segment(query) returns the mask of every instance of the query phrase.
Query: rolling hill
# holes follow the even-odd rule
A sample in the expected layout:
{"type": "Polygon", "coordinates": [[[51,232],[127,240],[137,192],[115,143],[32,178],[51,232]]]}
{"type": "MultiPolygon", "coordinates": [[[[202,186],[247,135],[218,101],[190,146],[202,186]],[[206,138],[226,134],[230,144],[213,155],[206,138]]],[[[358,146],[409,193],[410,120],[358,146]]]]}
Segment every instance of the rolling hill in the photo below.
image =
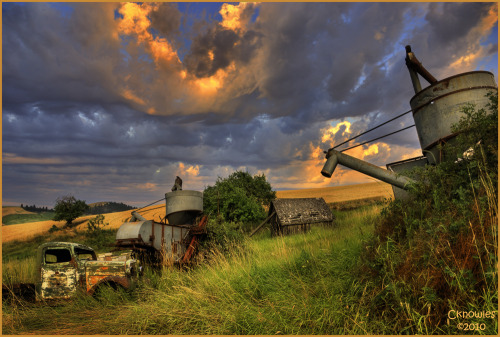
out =
{"type": "MultiPolygon", "coordinates": [[[[277,191],[277,198],[302,198],[323,197],[327,203],[331,203],[370,198],[393,198],[391,185],[379,182],[346,186],[299,190],[277,191]]],[[[7,226],[2,226],[2,242],[9,242],[15,240],[27,240],[39,234],[46,233],[54,224],[58,227],[64,226],[65,221],[41,221],[37,222],[27,223],[7,226]]],[[[105,218],[104,222],[110,223],[108,228],[119,228],[123,222],[127,221],[131,215],[131,210],[104,214],[105,218]]],[[[152,219],[159,222],[165,215],[165,203],[160,203],[140,210],[140,214],[147,219],[152,219]]],[[[78,218],[74,222],[78,228],[84,229],[88,220],[94,217],[94,215],[89,215],[78,218]]],[[[9,207],[3,207],[8,209],[9,207]]]]}

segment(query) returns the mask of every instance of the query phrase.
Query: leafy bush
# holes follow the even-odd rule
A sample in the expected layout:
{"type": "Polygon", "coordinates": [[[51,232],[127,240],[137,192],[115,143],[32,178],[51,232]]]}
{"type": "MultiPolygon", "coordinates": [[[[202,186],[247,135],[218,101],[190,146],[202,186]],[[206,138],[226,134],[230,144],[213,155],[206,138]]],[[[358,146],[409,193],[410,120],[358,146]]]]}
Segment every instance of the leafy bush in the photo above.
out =
{"type": "Polygon", "coordinates": [[[223,179],[219,177],[214,186],[209,186],[204,189],[204,211],[208,214],[216,214],[220,216],[225,220],[231,222],[248,222],[257,221],[265,217],[264,205],[268,205],[272,200],[276,198],[276,193],[267,181],[264,175],[256,175],[252,177],[248,172],[236,171],[227,178],[223,179]]]}
{"type": "Polygon", "coordinates": [[[95,217],[94,218],[89,220],[87,224],[87,234],[91,235],[92,236],[102,231],[104,227],[109,225],[109,223],[104,223],[104,219],[105,219],[104,215],[100,214],[95,217]]]}
{"type": "Polygon", "coordinates": [[[220,221],[217,219],[209,219],[206,227],[207,233],[206,240],[202,240],[202,250],[206,252],[213,250],[216,250],[222,252],[227,252],[234,246],[243,244],[244,238],[243,232],[241,228],[242,223],[220,221]]]}
{"type": "Polygon", "coordinates": [[[104,221],[105,217],[101,214],[91,219],[87,223],[87,228],[85,232],[86,242],[95,249],[101,248],[113,243],[115,235],[115,232],[104,228],[110,224],[104,221]]]}
{"type": "MultiPolygon", "coordinates": [[[[498,151],[497,134],[498,130],[497,95],[490,95],[489,114],[483,109],[477,110],[471,105],[464,109],[464,116],[452,131],[459,133],[454,142],[445,146],[446,160],[435,166],[430,166],[414,170],[419,182],[412,187],[412,200],[394,201],[382,213],[381,218],[375,228],[375,237],[366,243],[362,267],[368,280],[376,280],[370,291],[373,295],[372,305],[375,316],[394,317],[395,330],[410,333],[457,333],[456,325],[447,324],[447,315],[450,310],[485,312],[497,310],[498,300],[497,239],[498,151]]],[[[488,320],[486,332],[497,334],[496,320],[488,320]]],[[[472,323],[465,320],[461,323],[472,323]]]]}
{"type": "Polygon", "coordinates": [[[56,225],[52,225],[52,226],[48,231],[49,233],[53,233],[60,230],[61,229],[56,226],[56,225]]]}

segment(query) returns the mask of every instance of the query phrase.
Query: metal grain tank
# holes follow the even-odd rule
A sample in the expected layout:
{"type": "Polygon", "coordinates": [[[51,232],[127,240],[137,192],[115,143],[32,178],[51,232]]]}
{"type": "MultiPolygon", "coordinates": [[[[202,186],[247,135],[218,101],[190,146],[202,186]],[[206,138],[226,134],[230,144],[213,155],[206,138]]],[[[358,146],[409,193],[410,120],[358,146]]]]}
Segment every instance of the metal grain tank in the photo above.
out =
{"type": "Polygon", "coordinates": [[[424,156],[414,158],[403,161],[387,164],[388,171],[363,161],[341,153],[333,149],[329,149],[326,156],[327,160],[321,173],[326,177],[330,177],[338,163],[393,185],[394,194],[396,199],[404,199],[409,196],[405,191],[413,180],[406,175],[414,168],[427,165],[440,163],[444,157],[441,145],[451,141],[456,135],[451,132],[452,125],[457,123],[463,115],[462,108],[469,104],[474,104],[476,109],[484,108],[489,102],[486,93],[498,91],[493,73],[482,71],[477,71],[460,74],[438,81],[426,70],[411,51],[411,47],[406,45],[406,61],[415,93],[414,97],[410,101],[416,128],[422,150],[424,156]],[[431,84],[422,90],[418,74],[431,84]]]}
{"type": "Polygon", "coordinates": [[[452,133],[451,129],[452,125],[457,123],[463,115],[462,108],[468,104],[474,104],[477,109],[484,108],[489,101],[486,94],[497,89],[493,74],[485,71],[474,71],[453,76],[436,82],[417,93],[413,97],[410,101],[416,128],[421,147],[424,154],[431,164],[439,163],[443,157],[439,144],[443,145],[456,135],[452,133]]]}
{"type": "Polygon", "coordinates": [[[166,216],[169,224],[176,225],[183,225],[187,224],[191,225],[197,216],[199,216],[203,211],[203,194],[202,192],[187,190],[179,190],[171,192],[165,194],[166,204],[166,216]]]}
{"type": "Polygon", "coordinates": [[[122,224],[118,230],[116,236],[116,246],[120,248],[129,248],[138,253],[141,260],[149,260],[150,263],[175,263],[179,262],[183,259],[190,244],[190,240],[194,234],[192,230],[197,226],[196,219],[202,214],[203,208],[203,192],[184,190],[178,190],[166,194],[166,216],[168,223],[159,223],[152,220],[147,220],[136,212],[132,212],[132,217],[129,221],[122,224]]]}

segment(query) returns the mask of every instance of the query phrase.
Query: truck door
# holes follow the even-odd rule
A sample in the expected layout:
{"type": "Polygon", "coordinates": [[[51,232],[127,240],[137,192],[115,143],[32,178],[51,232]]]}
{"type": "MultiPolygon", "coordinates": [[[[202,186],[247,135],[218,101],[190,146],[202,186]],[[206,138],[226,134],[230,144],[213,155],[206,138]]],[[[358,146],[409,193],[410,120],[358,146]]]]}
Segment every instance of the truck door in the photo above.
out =
{"type": "Polygon", "coordinates": [[[41,267],[41,295],[43,299],[58,299],[69,298],[75,293],[77,286],[77,273],[75,260],[72,257],[71,250],[67,247],[47,247],[43,253],[41,267]]]}

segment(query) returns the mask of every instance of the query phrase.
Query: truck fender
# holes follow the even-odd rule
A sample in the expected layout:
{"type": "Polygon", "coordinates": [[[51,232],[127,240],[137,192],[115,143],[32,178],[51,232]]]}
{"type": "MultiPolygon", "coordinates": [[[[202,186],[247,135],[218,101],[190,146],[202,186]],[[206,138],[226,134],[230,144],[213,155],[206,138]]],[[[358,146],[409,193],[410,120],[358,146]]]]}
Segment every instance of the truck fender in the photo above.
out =
{"type": "Polygon", "coordinates": [[[94,285],[88,292],[90,295],[94,295],[94,294],[98,288],[104,285],[109,285],[115,288],[116,286],[120,286],[124,288],[125,289],[129,289],[131,284],[128,278],[120,276],[109,276],[104,278],[94,285]]]}

